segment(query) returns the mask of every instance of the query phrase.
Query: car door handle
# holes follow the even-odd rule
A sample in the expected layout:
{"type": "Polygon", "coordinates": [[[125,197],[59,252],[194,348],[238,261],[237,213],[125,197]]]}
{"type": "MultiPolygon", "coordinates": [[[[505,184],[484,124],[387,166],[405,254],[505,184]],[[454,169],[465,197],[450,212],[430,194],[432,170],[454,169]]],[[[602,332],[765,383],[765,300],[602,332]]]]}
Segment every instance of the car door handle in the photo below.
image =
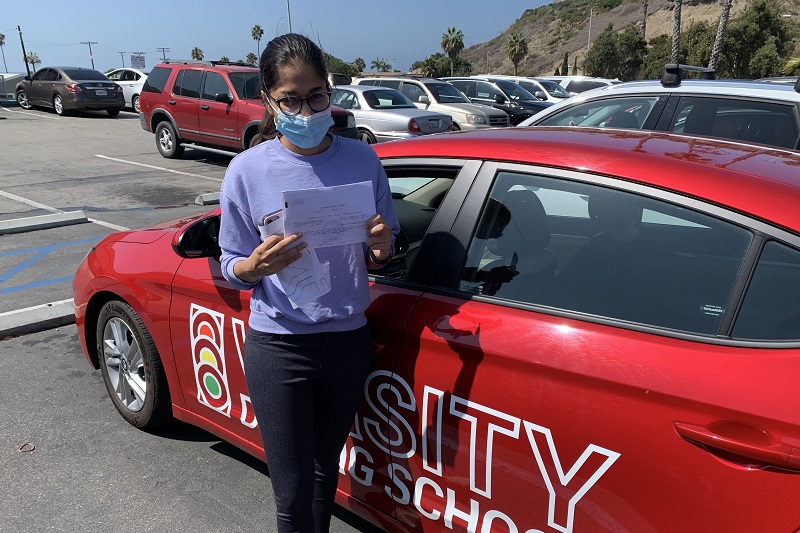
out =
{"type": "Polygon", "coordinates": [[[170,105],[176,105],[177,102],[174,100],[169,100],[168,103],[170,105]]]}
{"type": "Polygon", "coordinates": [[[674,427],[678,434],[688,441],[700,445],[710,451],[717,450],[770,466],[789,470],[800,471],[800,449],[776,442],[765,432],[758,434],[754,427],[742,433],[738,438],[720,434],[706,427],[687,423],[675,422],[674,427]]]}
{"type": "Polygon", "coordinates": [[[199,107],[203,110],[208,110],[209,108],[209,106],[204,104],[199,107]]]}

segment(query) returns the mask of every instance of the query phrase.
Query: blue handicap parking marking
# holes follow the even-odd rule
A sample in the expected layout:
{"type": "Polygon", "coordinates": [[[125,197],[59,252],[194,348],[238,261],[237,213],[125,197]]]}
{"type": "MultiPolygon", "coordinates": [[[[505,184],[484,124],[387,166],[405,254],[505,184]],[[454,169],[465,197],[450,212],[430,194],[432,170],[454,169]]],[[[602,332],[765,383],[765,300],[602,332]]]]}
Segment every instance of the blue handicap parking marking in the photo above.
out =
{"type": "MultiPolygon", "coordinates": [[[[46,258],[50,254],[55,251],[66,247],[98,242],[98,238],[84,240],[58,244],[3,253],[0,253],[0,258],[22,255],[29,255],[31,256],[12,268],[4,272],[0,272],[0,285],[5,284],[15,276],[46,258]]],[[[66,276],[44,280],[41,280],[20,285],[4,287],[0,287],[0,294],[4,294],[63,282],[70,281],[73,276],[66,276]]]]}

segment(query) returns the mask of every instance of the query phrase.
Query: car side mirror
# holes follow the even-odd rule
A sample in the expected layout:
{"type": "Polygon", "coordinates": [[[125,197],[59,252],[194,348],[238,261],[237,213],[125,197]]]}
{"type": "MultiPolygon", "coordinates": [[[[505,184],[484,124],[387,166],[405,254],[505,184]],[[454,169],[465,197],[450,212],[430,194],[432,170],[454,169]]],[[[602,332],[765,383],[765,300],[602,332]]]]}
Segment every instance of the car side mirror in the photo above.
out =
{"type": "Polygon", "coordinates": [[[231,96],[227,93],[217,93],[215,96],[214,101],[216,102],[220,102],[229,104],[233,102],[233,100],[231,96]]]}
{"type": "Polygon", "coordinates": [[[424,105],[428,105],[432,102],[430,102],[430,99],[427,95],[423,95],[418,97],[418,102],[424,104],[424,105]]]}
{"type": "Polygon", "coordinates": [[[506,103],[506,99],[503,95],[499,94],[495,94],[494,97],[495,102],[499,104],[504,104],[506,103]]]}
{"type": "Polygon", "coordinates": [[[26,75],[23,79],[26,81],[31,81],[31,76],[26,75]]]}
{"type": "Polygon", "coordinates": [[[220,216],[210,216],[199,220],[180,231],[175,233],[171,244],[174,251],[180,256],[186,258],[193,258],[216,257],[222,253],[218,243],[220,216]]]}
{"type": "Polygon", "coordinates": [[[540,100],[547,100],[547,97],[544,92],[539,90],[534,92],[534,96],[540,100]]]}

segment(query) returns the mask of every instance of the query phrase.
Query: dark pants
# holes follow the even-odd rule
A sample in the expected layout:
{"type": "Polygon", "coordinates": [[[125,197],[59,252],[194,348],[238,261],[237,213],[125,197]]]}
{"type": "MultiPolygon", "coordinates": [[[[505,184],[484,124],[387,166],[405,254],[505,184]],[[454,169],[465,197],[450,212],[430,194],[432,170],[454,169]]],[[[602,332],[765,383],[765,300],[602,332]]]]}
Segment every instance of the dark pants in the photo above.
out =
{"type": "Polygon", "coordinates": [[[262,438],[276,502],[278,533],[328,533],[338,479],[339,456],[350,430],[370,367],[372,351],[369,329],[365,326],[353,331],[295,335],[276,335],[248,329],[244,352],[244,363],[247,386],[262,438]]]}

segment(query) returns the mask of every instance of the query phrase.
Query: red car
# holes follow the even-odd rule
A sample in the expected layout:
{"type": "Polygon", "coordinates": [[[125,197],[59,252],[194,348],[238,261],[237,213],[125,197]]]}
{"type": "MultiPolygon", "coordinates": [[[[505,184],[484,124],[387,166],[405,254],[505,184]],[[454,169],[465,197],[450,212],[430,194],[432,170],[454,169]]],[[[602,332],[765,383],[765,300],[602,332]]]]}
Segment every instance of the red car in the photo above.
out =
{"type": "MultiPolygon", "coordinates": [[[[401,227],[395,260],[373,280],[369,320],[377,352],[341,463],[338,502],[388,531],[554,532],[643,531],[796,531],[800,524],[800,399],[800,153],[665,133],[558,128],[467,131],[376,146],[388,174],[401,227]]],[[[101,370],[116,409],[133,425],[146,428],[173,417],[197,425],[262,459],[263,451],[244,380],[241,358],[249,295],[232,289],[221,275],[216,241],[219,211],[198,217],[108,236],[92,250],[73,279],[77,326],[88,361],[101,370]]]]}

